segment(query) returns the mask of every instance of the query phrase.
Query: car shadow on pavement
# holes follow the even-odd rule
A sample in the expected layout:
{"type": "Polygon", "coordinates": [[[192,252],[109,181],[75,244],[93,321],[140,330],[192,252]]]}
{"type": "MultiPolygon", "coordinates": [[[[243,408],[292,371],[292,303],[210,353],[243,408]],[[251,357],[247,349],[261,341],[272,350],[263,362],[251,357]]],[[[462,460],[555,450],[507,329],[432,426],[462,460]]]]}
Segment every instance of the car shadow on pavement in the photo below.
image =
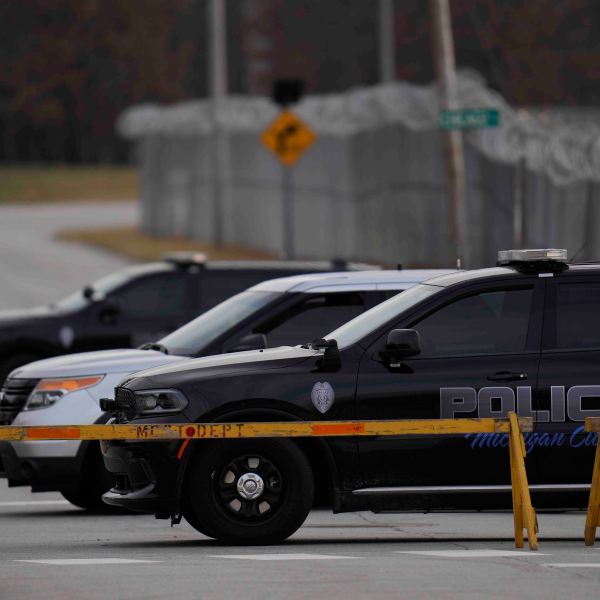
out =
{"type": "MultiPolygon", "coordinates": [[[[173,549],[194,547],[203,548],[250,548],[255,550],[263,548],[300,548],[306,546],[328,545],[337,546],[343,545],[396,544],[412,544],[416,545],[425,544],[454,543],[514,543],[513,537],[480,537],[458,536],[407,537],[402,536],[381,538],[375,536],[371,538],[341,538],[337,537],[321,538],[306,538],[299,540],[287,540],[279,544],[265,545],[247,545],[241,544],[235,545],[204,538],[179,540],[149,541],[132,541],[108,543],[104,543],[103,547],[107,547],[123,549],[156,549],[169,548],[173,549]]],[[[550,537],[541,539],[540,542],[582,542],[582,537],[550,537]]]]}
{"type": "Polygon", "coordinates": [[[93,511],[80,509],[73,507],[72,509],[56,510],[16,510],[0,512],[0,519],[12,519],[16,517],[41,518],[62,518],[67,517],[70,519],[80,519],[84,517],[92,518],[101,517],[107,517],[105,518],[119,517],[148,516],[141,513],[134,513],[123,511],[116,511],[112,512],[102,511],[93,511]]]}

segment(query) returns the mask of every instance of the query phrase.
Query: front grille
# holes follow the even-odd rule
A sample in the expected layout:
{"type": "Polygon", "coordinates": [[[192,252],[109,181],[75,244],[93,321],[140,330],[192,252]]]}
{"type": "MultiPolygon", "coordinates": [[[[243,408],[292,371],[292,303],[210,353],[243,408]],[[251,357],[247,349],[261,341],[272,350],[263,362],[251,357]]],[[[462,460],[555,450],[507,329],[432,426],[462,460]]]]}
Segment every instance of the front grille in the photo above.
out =
{"type": "Polygon", "coordinates": [[[136,416],[137,412],[135,397],[133,392],[127,388],[117,387],[115,390],[115,399],[117,411],[123,414],[130,419],[136,416]]]}
{"type": "Polygon", "coordinates": [[[37,384],[40,379],[25,379],[7,378],[0,392],[0,425],[10,425],[16,416],[22,409],[27,399],[37,384]]]}

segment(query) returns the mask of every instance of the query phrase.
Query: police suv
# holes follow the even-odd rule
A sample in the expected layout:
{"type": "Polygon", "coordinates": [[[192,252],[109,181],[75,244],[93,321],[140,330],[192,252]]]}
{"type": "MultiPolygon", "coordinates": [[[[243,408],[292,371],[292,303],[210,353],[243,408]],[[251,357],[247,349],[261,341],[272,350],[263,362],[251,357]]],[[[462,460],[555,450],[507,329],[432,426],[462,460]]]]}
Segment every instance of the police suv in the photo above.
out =
{"type": "MultiPolygon", "coordinates": [[[[235,295],[159,341],[139,349],[126,349],[74,354],[37,361],[13,371],[1,391],[0,404],[12,409],[11,420],[14,425],[36,426],[103,423],[109,418],[99,408],[99,399],[112,393],[116,384],[135,371],[168,364],[180,363],[193,357],[301,343],[308,336],[316,337],[371,308],[380,302],[434,275],[450,271],[412,270],[399,271],[383,270],[302,275],[269,280],[235,295]]],[[[72,503],[83,508],[105,507],[100,496],[112,486],[112,480],[103,468],[98,443],[76,441],[0,442],[0,475],[8,478],[9,486],[30,485],[33,491],[59,490],[72,503]]]]}
{"type": "MultiPolygon", "coordinates": [[[[582,483],[590,480],[594,439],[582,430],[585,415],[600,416],[600,266],[566,264],[566,251],[552,250],[502,251],[498,267],[441,276],[414,287],[346,323],[323,338],[297,346],[200,359],[145,371],[123,381],[105,408],[114,410],[120,423],[329,420],[432,419],[443,417],[501,417],[511,410],[536,419],[535,431],[527,436],[529,474],[537,505],[582,506],[582,483]]],[[[171,442],[103,442],[104,465],[117,476],[115,487],[103,497],[106,502],[178,521],[183,515],[197,530],[211,537],[235,542],[266,543],[284,539],[301,525],[316,500],[328,502],[334,511],[474,508],[510,506],[507,440],[503,435],[460,435],[441,437],[359,437],[171,442]]]]}
{"type": "MultiPolygon", "coordinates": [[[[368,265],[340,261],[324,262],[280,261],[208,261],[202,253],[175,252],[165,256],[162,261],[127,267],[111,274],[51,305],[29,309],[7,310],[0,311],[0,386],[11,371],[19,366],[44,358],[71,353],[114,348],[136,347],[156,340],[184,324],[194,317],[236,293],[264,280],[302,273],[329,271],[364,270],[368,265]]],[[[18,406],[0,399],[0,424],[9,424],[18,406]]]]}

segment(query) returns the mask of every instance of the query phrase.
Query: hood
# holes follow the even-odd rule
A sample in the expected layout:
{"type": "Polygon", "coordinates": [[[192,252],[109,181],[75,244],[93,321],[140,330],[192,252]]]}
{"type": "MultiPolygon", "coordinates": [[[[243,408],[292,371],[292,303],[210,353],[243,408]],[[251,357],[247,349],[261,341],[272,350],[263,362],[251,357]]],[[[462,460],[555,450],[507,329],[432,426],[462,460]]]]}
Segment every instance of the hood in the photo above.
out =
{"type": "MultiPolygon", "coordinates": [[[[269,368],[276,368],[280,366],[278,361],[298,361],[321,355],[320,351],[299,347],[282,346],[277,348],[262,350],[255,350],[225,354],[194,359],[186,359],[185,364],[173,365],[165,365],[143,371],[135,374],[136,378],[147,378],[183,374],[193,371],[200,375],[203,369],[209,369],[223,367],[232,372],[242,372],[250,370],[259,363],[274,362],[269,368]]],[[[265,368],[264,363],[260,368],[265,368]]],[[[126,381],[120,385],[126,385],[126,381]]]]}
{"type": "Polygon", "coordinates": [[[50,358],[30,363],[13,371],[10,377],[26,378],[72,377],[90,375],[125,372],[129,373],[169,363],[187,361],[188,357],[168,355],[152,350],[123,349],[121,350],[108,350],[73,354],[50,358]]]}
{"type": "Polygon", "coordinates": [[[53,316],[56,311],[49,306],[41,306],[28,309],[20,309],[0,310],[0,326],[16,324],[25,321],[53,316]]]}

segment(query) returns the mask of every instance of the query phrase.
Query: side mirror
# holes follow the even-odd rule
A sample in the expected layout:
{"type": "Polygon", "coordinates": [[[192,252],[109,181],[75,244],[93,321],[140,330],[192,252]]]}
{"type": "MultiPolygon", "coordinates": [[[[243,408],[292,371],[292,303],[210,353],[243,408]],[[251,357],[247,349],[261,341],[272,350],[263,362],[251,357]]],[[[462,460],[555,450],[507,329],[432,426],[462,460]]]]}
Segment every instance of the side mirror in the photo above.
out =
{"type": "Polygon", "coordinates": [[[89,285],[86,285],[82,290],[82,294],[84,298],[88,300],[92,300],[94,297],[95,292],[94,291],[93,287],[89,285]]]}
{"type": "Polygon", "coordinates": [[[236,352],[254,350],[264,349],[268,347],[267,339],[265,334],[259,333],[253,333],[247,335],[240,339],[238,343],[235,347],[230,350],[230,352],[236,352]]]}
{"type": "Polygon", "coordinates": [[[116,319],[120,313],[120,308],[118,304],[114,300],[108,299],[103,301],[100,307],[98,315],[100,321],[107,325],[111,325],[115,323],[116,319]]]}
{"type": "Polygon", "coordinates": [[[389,332],[386,344],[386,352],[390,355],[392,355],[397,358],[403,358],[418,355],[421,351],[420,337],[418,331],[411,329],[395,329],[389,332]]]}

